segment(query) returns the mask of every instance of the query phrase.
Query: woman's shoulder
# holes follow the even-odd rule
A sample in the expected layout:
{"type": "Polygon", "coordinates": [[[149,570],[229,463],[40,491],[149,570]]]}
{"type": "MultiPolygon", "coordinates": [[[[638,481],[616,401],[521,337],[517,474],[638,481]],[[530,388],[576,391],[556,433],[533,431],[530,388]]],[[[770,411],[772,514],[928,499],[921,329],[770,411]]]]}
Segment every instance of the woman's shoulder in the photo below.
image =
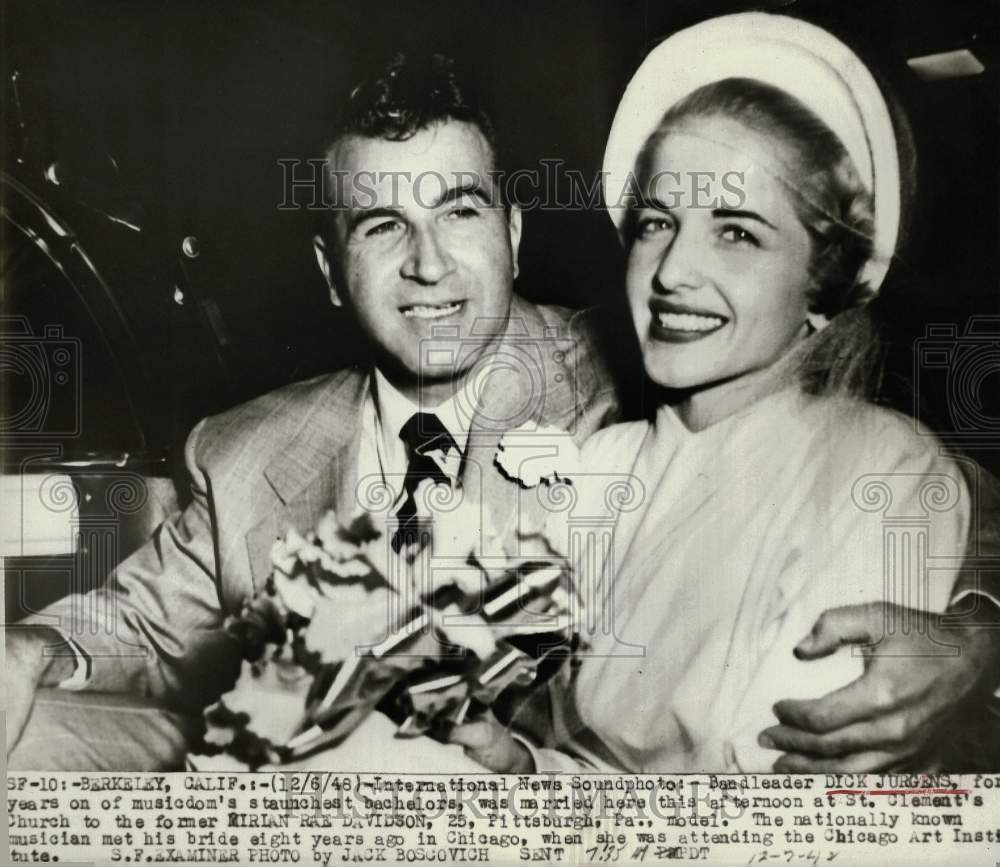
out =
{"type": "Polygon", "coordinates": [[[631,466],[639,450],[651,427],[650,423],[645,421],[634,421],[615,424],[597,431],[586,440],[581,449],[581,457],[585,466],[592,466],[598,463],[606,468],[612,465],[619,467],[631,466]]]}
{"type": "Polygon", "coordinates": [[[949,459],[942,456],[942,444],[937,437],[920,430],[914,418],[898,411],[856,398],[838,397],[802,398],[799,422],[807,427],[814,441],[819,440],[824,446],[823,450],[840,463],[884,468],[927,467],[932,464],[943,466],[951,463],[949,459]]]}

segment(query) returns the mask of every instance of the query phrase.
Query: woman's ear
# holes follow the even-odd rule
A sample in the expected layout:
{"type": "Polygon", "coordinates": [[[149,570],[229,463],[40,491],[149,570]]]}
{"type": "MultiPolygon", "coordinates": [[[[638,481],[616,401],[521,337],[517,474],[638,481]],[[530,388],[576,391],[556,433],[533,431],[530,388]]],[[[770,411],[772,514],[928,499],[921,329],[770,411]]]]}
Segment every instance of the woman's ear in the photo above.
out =
{"type": "Polygon", "coordinates": [[[828,325],[830,321],[828,317],[823,314],[817,313],[811,311],[806,314],[806,322],[810,330],[811,334],[822,330],[828,325]]]}
{"type": "Polygon", "coordinates": [[[339,307],[343,304],[336,287],[333,277],[333,267],[331,263],[328,249],[325,241],[320,234],[315,234],[313,240],[314,252],[316,257],[317,263],[323,275],[328,287],[332,304],[339,307]]]}
{"type": "Polygon", "coordinates": [[[510,239],[514,279],[519,275],[519,248],[522,230],[522,216],[520,208],[515,205],[511,205],[508,217],[508,227],[510,239]]]}
{"type": "Polygon", "coordinates": [[[816,308],[820,305],[820,300],[823,295],[823,290],[815,273],[810,272],[809,287],[806,292],[807,309],[805,319],[805,323],[810,335],[822,330],[830,323],[830,317],[823,313],[818,312],[816,308]]]}

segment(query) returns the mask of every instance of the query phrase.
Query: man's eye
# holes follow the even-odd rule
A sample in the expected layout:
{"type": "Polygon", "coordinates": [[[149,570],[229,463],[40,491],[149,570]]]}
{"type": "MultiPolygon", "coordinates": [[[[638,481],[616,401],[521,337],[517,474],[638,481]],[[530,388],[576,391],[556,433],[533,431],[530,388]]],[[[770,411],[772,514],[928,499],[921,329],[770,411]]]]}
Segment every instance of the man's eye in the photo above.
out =
{"type": "Polygon", "coordinates": [[[759,241],[751,232],[737,225],[727,225],[722,228],[720,235],[724,241],[730,244],[739,245],[747,245],[755,247],[759,247],[759,241]]]}
{"type": "Polygon", "coordinates": [[[638,220],[636,226],[636,237],[640,239],[647,239],[672,229],[672,224],[670,220],[664,217],[645,217],[638,220]]]}
{"type": "Polygon", "coordinates": [[[400,223],[396,220],[388,220],[379,223],[371,227],[365,231],[365,237],[371,237],[390,234],[399,229],[400,223]]]}
{"type": "Polygon", "coordinates": [[[476,208],[468,206],[461,206],[455,208],[448,212],[447,217],[454,220],[461,220],[473,218],[479,216],[479,212],[476,208]]]}

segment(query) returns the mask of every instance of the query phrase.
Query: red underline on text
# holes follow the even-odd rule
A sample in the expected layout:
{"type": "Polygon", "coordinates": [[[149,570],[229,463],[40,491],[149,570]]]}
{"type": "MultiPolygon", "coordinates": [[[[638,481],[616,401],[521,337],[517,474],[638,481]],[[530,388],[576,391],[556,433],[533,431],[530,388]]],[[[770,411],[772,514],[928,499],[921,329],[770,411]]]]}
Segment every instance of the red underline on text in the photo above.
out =
{"type": "Polygon", "coordinates": [[[884,789],[876,790],[848,789],[828,790],[826,795],[868,795],[872,796],[887,795],[916,795],[929,794],[968,795],[971,790],[963,789],[929,788],[905,788],[903,789],[884,789]]]}

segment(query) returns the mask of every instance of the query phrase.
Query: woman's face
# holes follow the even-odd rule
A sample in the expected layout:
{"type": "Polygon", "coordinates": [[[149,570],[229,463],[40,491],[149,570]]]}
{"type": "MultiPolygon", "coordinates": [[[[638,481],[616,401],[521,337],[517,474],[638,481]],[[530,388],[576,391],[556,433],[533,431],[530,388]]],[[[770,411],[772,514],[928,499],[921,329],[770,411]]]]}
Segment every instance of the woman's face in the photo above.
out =
{"type": "Polygon", "coordinates": [[[688,119],[659,142],[639,183],[647,199],[633,213],[634,238],[627,257],[627,293],[648,376],[663,387],[691,390],[731,389],[738,382],[767,370],[806,332],[808,273],[811,249],[810,237],[794,210],[791,192],[779,178],[787,159],[783,147],[726,117],[688,119]]]}

